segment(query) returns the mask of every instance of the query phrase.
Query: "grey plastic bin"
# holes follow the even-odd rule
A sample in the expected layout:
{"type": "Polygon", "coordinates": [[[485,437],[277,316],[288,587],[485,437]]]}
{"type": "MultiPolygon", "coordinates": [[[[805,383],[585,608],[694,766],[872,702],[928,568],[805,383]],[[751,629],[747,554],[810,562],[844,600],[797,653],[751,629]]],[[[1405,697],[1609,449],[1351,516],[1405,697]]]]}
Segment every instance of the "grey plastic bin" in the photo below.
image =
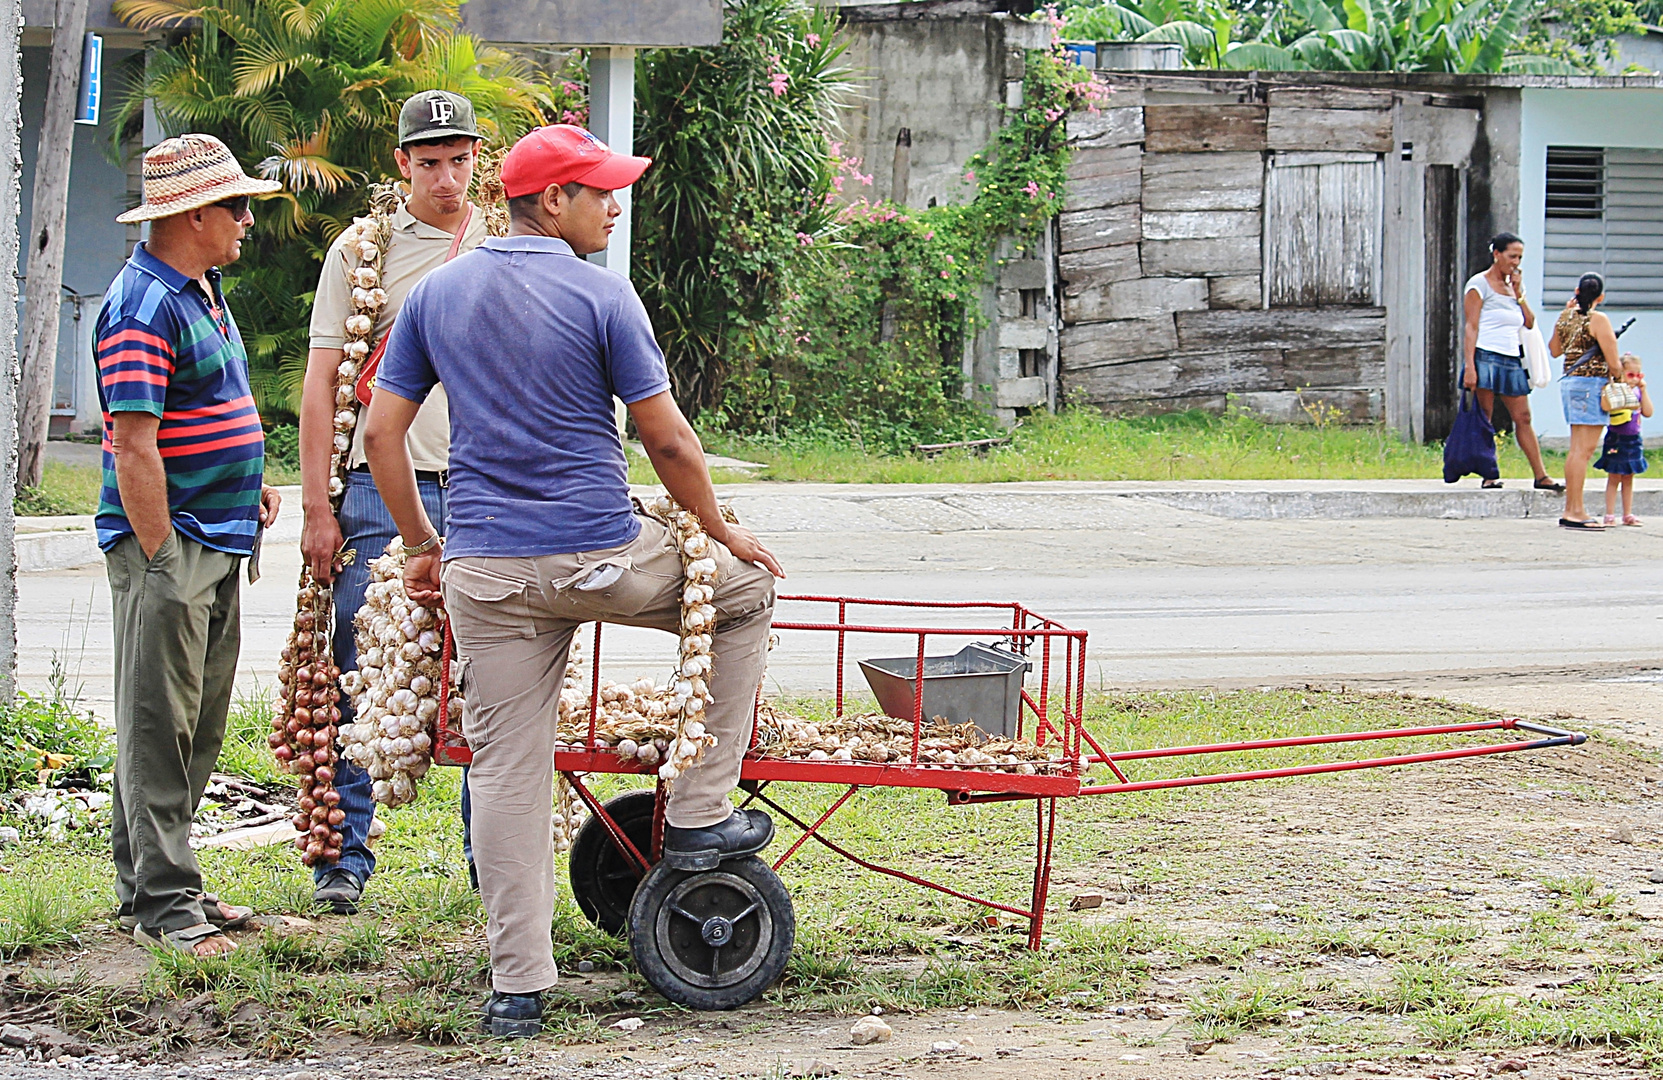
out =
{"type": "MultiPolygon", "coordinates": [[[[923,721],[927,725],[937,716],[954,725],[972,721],[987,736],[1015,737],[1019,725],[1023,680],[1033,663],[1008,649],[974,643],[952,655],[924,657],[923,721]]],[[[914,719],[917,656],[862,660],[858,663],[882,710],[889,716],[908,721],[914,719]]]]}

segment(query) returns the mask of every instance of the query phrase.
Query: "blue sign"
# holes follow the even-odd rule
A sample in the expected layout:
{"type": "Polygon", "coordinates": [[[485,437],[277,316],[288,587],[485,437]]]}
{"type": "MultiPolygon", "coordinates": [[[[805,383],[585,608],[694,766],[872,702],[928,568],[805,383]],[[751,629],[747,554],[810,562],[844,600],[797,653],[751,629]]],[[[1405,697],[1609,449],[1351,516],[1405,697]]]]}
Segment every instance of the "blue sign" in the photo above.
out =
{"type": "Polygon", "coordinates": [[[96,126],[99,122],[99,115],[101,96],[101,64],[103,43],[100,35],[90,32],[85,35],[78,107],[75,123],[96,126]]]}

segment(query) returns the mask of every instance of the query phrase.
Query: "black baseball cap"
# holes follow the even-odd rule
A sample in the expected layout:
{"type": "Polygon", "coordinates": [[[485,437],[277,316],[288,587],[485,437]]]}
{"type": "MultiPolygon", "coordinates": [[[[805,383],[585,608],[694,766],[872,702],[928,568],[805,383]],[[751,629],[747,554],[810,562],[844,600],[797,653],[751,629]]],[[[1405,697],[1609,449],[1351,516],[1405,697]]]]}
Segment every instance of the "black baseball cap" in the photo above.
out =
{"type": "Polygon", "coordinates": [[[401,108],[398,125],[398,141],[401,148],[412,142],[462,137],[480,138],[476,123],[473,105],[465,96],[442,90],[430,90],[418,93],[407,100],[401,108]]]}

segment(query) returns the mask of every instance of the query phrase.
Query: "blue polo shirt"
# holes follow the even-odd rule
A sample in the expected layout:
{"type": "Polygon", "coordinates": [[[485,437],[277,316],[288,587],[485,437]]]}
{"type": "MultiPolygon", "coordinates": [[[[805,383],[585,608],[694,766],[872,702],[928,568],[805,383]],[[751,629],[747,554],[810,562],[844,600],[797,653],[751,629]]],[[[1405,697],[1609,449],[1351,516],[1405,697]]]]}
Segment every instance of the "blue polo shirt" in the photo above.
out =
{"type": "Polygon", "coordinates": [[[377,378],[377,388],[418,404],[440,382],[449,398],[451,438],[449,505],[445,557],[529,557],[604,549],[628,543],[640,532],[628,493],[627,466],[612,407],[614,395],[629,404],[667,391],[671,383],[643,306],[627,278],[577,257],[563,240],[539,236],[496,237],[428,274],[408,295],[393,329],[377,378]]]}

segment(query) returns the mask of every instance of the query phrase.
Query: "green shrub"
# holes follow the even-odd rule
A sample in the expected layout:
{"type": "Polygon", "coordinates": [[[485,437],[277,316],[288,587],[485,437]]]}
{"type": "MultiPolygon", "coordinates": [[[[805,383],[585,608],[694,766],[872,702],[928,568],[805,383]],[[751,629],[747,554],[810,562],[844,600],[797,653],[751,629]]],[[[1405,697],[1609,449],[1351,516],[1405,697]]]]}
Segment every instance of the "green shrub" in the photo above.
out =
{"type": "Polygon", "coordinates": [[[54,775],[70,772],[84,772],[101,787],[102,777],[114,766],[114,734],[101,727],[90,713],[78,711],[61,698],[44,698],[24,693],[11,702],[0,702],[0,791],[9,792],[38,786],[42,770],[54,775]]]}

